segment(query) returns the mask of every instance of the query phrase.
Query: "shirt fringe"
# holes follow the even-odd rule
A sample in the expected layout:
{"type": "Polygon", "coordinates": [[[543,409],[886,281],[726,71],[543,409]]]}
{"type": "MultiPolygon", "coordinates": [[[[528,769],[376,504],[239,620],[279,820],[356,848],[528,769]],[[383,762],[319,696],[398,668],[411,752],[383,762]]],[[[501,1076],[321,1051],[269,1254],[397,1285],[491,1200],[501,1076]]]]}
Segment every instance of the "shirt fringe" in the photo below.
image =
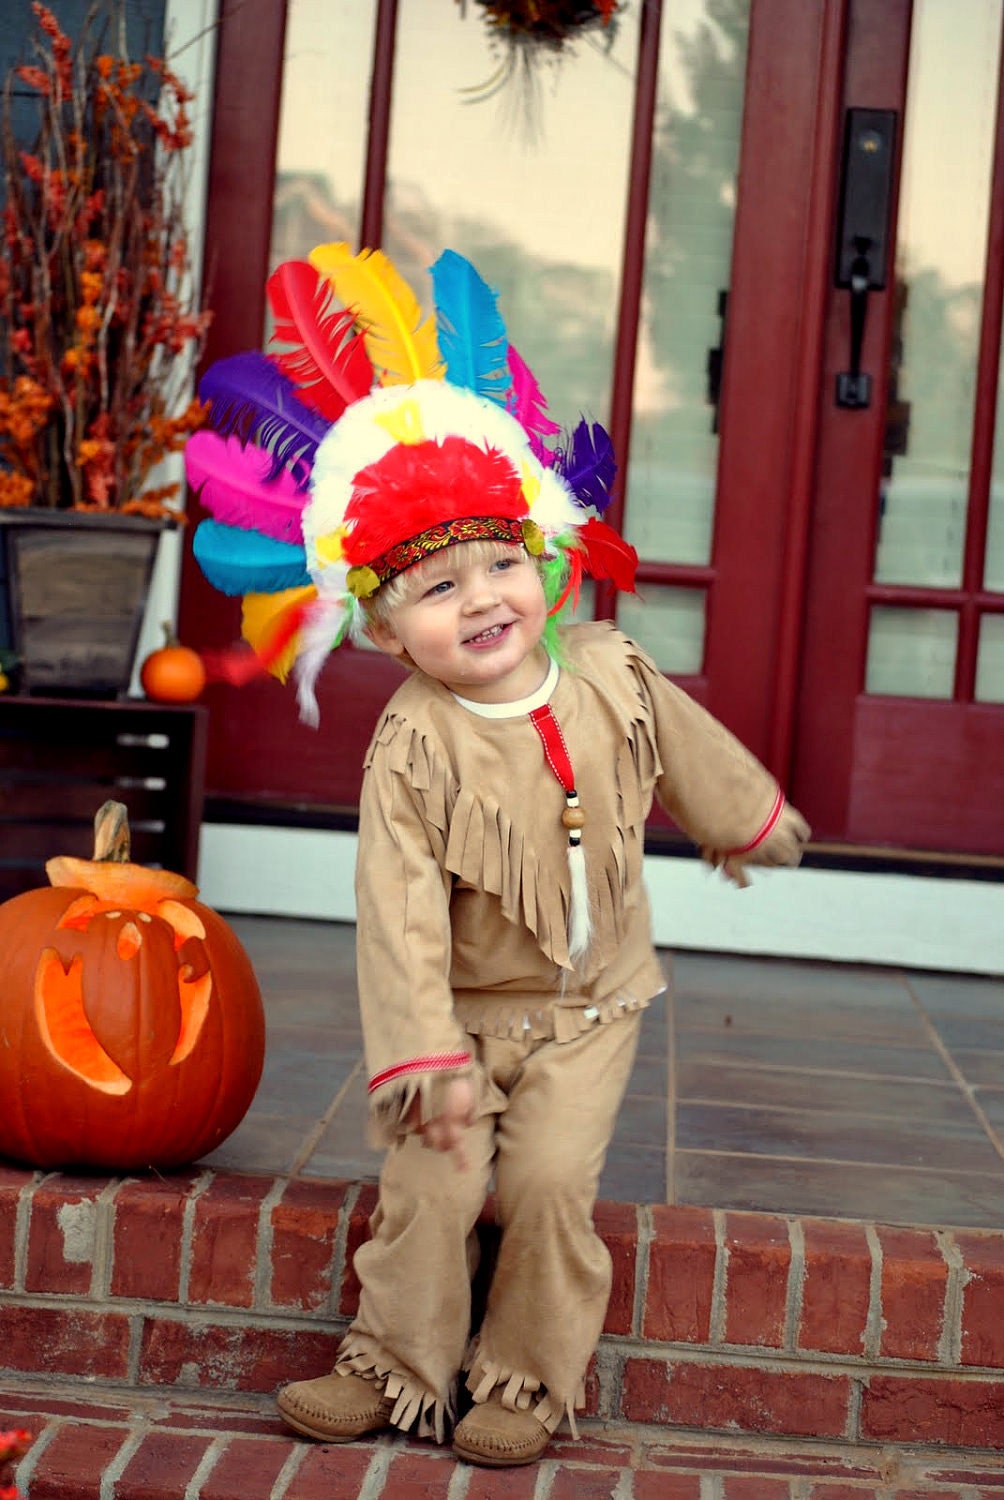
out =
{"type": "Polygon", "coordinates": [[[624,991],[596,1004],[592,1003],[579,1006],[550,1002],[537,1007],[506,1005],[501,999],[480,997],[468,1002],[460,994],[454,996],[457,1017],[467,1034],[473,1036],[489,1036],[501,1039],[544,1041],[553,1040],[560,1044],[572,1041],[597,1025],[608,1025],[631,1013],[649,1008],[652,1001],[624,991]]]}

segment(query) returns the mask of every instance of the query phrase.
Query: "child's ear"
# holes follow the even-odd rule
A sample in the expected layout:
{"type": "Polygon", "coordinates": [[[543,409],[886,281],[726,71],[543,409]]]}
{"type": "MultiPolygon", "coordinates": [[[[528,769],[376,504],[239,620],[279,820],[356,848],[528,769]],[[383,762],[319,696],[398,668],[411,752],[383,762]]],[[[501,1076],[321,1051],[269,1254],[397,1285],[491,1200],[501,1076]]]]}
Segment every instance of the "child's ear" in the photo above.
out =
{"type": "Polygon", "coordinates": [[[386,654],[397,657],[403,656],[405,648],[403,644],[394,632],[391,623],[385,619],[376,619],[370,621],[364,628],[364,633],[371,642],[380,650],[386,654]]]}

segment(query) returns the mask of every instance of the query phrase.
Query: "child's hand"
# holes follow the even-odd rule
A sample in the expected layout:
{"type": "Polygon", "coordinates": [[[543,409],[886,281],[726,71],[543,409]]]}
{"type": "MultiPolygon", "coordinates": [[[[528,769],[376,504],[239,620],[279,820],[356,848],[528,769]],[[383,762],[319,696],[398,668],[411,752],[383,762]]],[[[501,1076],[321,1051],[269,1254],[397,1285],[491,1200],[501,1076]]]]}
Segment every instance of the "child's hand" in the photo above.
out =
{"type": "Polygon", "coordinates": [[[474,1122],[475,1092],[471,1078],[456,1078],[447,1086],[443,1112],[420,1124],[420,1101],[416,1098],[409,1114],[409,1126],[422,1136],[424,1145],[431,1149],[454,1153],[458,1169],[467,1169],[467,1160],[463,1145],[465,1131],[474,1122]]]}
{"type": "Polygon", "coordinates": [[[739,888],[747,888],[750,883],[746,868],[749,864],[794,867],[800,863],[804,846],[811,835],[811,829],[798,810],[786,804],[775,827],[767,838],[753,850],[741,855],[731,854],[727,851],[705,848],[701,850],[702,858],[717,868],[739,888]]]}

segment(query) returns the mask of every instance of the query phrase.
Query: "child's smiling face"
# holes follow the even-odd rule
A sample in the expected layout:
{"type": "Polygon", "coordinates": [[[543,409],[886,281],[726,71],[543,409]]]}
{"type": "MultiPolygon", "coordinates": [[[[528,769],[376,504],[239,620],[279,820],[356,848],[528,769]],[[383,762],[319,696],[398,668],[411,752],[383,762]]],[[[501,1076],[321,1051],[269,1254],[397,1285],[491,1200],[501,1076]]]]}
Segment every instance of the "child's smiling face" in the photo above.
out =
{"type": "Polygon", "coordinates": [[[478,702],[512,702],[537,690],[546,675],[547,657],[540,643],[548,611],[537,567],[521,546],[500,544],[487,550],[483,545],[459,543],[444,550],[416,567],[414,586],[407,589],[403,601],[393,607],[386,618],[372,620],[368,632],[376,645],[389,654],[403,657],[459,695],[478,702]]]}

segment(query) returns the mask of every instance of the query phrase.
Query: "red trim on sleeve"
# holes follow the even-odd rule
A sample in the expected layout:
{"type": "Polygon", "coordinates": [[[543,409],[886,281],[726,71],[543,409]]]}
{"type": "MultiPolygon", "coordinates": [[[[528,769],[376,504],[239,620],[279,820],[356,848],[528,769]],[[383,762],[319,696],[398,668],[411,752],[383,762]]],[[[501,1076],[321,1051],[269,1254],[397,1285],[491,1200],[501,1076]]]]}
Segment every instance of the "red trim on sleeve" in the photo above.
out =
{"type": "Polygon", "coordinates": [[[744,845],[729,851],[729,856],[735,856],[750,852],[764,842],[769,836],[779,821],[784,808],[786,799],[782,791],[778,788],[776,799],[765,823],[752,839],[744,845]]]}
{"type": "Polygon", "coordinates": [[[426,1072],[447,1071],[463,1067],[473,1061],[472,1053],[464,1052],[434,1054],[418,1057],[386,1069],[370,1078],[367,1092],[372,1093],[385,1084],[398,1078],[426,1072]]]}

